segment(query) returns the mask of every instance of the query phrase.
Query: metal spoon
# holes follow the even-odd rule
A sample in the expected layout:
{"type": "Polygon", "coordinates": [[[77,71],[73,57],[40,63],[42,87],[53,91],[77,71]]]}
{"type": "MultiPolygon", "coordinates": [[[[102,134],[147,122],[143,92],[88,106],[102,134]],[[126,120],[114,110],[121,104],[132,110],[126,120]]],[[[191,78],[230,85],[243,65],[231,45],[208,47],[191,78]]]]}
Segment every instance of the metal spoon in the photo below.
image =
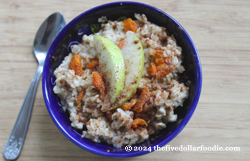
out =
{"type": "Polygon", "coordinates": [[[18,158],[23,146],[28,127],[33,106],[34,99],[36,94],[37,87],[41,74],[43,70],[44,60],[45,62],[46,55],[54,39],[63,27],[66,25],[65,20],[62,14],[58,12],[56,12],[49,16],[42,24],[38,30],[35,37],[33,47],[34,53],[38,61],[39,65],[31,84],[25,99],[22,106],[15,124],[13,129],[4,149],[3,156],[8,160],[14,160],[18,158]]]}

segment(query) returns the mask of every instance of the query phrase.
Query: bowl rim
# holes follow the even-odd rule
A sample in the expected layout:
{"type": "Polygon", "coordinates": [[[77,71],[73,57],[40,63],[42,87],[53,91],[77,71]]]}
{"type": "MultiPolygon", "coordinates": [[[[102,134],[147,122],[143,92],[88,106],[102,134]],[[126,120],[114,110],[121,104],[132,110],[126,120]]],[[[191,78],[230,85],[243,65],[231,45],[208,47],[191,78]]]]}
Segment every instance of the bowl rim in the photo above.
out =
{"type": "MultiPolygon", "coordinates": [[[[183,119],[181,123],[169,134],[167,138],[165,138],[160,142],[156,144],[161,147],[168,143],[180,133],[186,125],[191,118],[197,106],[200,97],[202,85],[202,70],[199,56],[195,46],[191,38],[184,28],[172,17],[170,15],[159,9],[150,5],[144,3],[128,1],[116,1],[118,2],[113,2],[100,5],[83,12],[68,23],[57,36],[54,40],[48,52],[50,54],[52,49],[62,38],[62,33],[66,31],[74,24],[83,16],[90,13],[103,8],[115,6],[124,4],[129,5],[137,5],[145,7],[156,11],[161,13],[168,17],[176,23],[183,31],[186,36],[189,40],[194,50],[194,54],[196,55],[196,59],[198,64],[196,68],[196,89],[194,93],[194,99],[189,109],[183,119]]],[[[43,71],[42,80],[42,89],[44,101],[47,109],[53,121],[59,130],[71,141],[78,146],[86,150],[95,154],[108,157],[119,158],[125,158],[138,156],[150,153],[150,151],[136,151],[138,152],[133,151],[122,154],[116,155],[113,153],[98,151],[96,149],[85,145],[73,137],[62,127],[60,123],[55,117],[51,108],[47,91],[47,87],[46,80],[47,73],[43,71]]],[[[49,55],[47,54],[44,66],[44,71],[48,70],[49,66],[47,64],[49,61],[49,55]]]]}

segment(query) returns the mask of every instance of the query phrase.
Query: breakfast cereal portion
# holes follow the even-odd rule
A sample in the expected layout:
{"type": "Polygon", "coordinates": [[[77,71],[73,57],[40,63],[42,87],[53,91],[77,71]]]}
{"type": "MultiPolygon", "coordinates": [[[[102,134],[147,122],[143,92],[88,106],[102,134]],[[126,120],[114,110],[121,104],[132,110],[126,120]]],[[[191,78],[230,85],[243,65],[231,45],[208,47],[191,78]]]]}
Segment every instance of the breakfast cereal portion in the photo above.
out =
{"type": "MultiPolygon", "coordinates": [[[[189,93],[189,88],[178,81],[180,73],[185,72],[181,58],[182,48],[178,46],[176,41],[172,35],[168,35],[165,28],[149,22],[144,14],[135,14],[135,20],[128,18],[123,20],[111,21],[104,17],[98,18],[101,25],[100,30],[94,34],[88,36],[84,35],[81,43],[71,46],[71,51],[68,55],[54,72],[56,80],[56,84],[53,89],[54,93],[59,96],[63,110],[69,112],[70,116],[71,126],[82,131],[82,138],[86,138],[98,143],[104,142],[119,148],[123,146],[136,144],[147,140],[149,136],[166,127],[168,122],[175,122],[178,116],[174,113],[174,109],[179,106],[182,106],[189,93]],[[144,65],[141,72],[141,77],[134,76],[139,81],[135,89],[132,89],[131,96],[123,95],[126,87],[126,77],[128,76],[126,62],[124,56],[119,58],[125,67],[120,70],[124,69],[125,73],[120,73],[120,77],[116,76],[117,80],[110,82],[104,72],[103,61],[94,39],[96,35],[109,39],[117,46],[114,50],[121,50],[123,53],[124,42],[126,45],[126,37],[128,32],[133,32],[139,39],[143,49],[144,58],[142,58],[144,65]],[[112,83],[117,83],[119,80],[124,86],[118,85],[113,88],[118,94],[113,96],[111,91],[112,83]],[[108,96],[110,93],[114,98],[115,102],[108,96]],[[126,97],[123,102],[120,100],[124,97],[126,97]],[[117,91],[118,87],[123,90],[117,91]]],[[[135,45],[139,42],[135,40],[135,45]]],[[[111,66],[110,70],[114,69],[111,66]]]]}

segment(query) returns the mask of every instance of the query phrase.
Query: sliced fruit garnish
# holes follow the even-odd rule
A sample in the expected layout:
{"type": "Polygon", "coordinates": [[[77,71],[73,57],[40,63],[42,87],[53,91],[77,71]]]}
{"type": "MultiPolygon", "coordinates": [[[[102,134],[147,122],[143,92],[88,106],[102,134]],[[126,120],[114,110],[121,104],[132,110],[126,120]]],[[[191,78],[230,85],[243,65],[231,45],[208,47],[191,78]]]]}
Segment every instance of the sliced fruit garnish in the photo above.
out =
{"type": "MultiPolygon", "coordinates": [[[[106,88],[105,102],[115,103],[117,96],[119,96],[121,93],[124,87],[125,75],[125,71],[124,62],[121,51],[118,47],[118,46],[108,39],[104,37],[98,35],[94,35],[94,43],[99,61],[99,67],[101,71],[102,76],[103,76],[106,88]]],[[[103,109],[106,110],[108,109],[103,109]]]]}
{"type": "Polygon", "coordinates": [[[121,49],[121,50],[125,65],[125,73],[126,71],[125,84],[124,89],[118,100],[116,102],[109,110],[115,109],[116,108],[120,106],[129,100],[136,92],[136,91],[141,79],[144,66],[144,53],[142,45],[140,40],[133,32],[129,31],[128,31],[124,40],[124,44],[121,49]]]}

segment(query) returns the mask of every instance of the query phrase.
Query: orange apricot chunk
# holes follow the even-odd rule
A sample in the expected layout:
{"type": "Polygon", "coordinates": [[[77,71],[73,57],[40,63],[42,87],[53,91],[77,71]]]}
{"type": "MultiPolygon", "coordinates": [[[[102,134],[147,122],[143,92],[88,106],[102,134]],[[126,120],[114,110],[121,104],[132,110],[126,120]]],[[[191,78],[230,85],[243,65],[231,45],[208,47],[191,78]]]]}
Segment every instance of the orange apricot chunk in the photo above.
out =
{"type": "Polygon", "coordinates": [[[158,58],[162,58],[163,56],[164,51],[162,50],[155,50],[152,52],[155,57],[158,58]]]}
{"type": "Polygon", "coordinates": [[[76,71],[75,72],[75,75],[77,75],[81,76],[83,73],[82,65],[81,62],[80,55],[76,54],[78,55],[75,55],[73,56],[69,65],[69,69],[72,70],[76,71]]]}
{"type": "Polygon", "coordinates": [[[171,64],[161,64],[157,66],[156,80],[157,79],[158,79],[162,78],[172,72],[173,72],[173,71],[175,67],[175,65],[171,64]]]}
{"type": "Polygon", "coordinates": [[[121,50],[124,45],[125,39],[124,39],[121,41],[120,42],[118,45],[119,49],[120,48],[121,50]]]}
{"type": "Polygon", "coordinates": [[[83,88],[78,94],[77,99],[77,103],[78,107],[77,105],[77,110],[80,110],[81,106],[81,101],[84,96],[86,92],[86,89],[83,88]]]}
{"type": "Polygon", "coordinates": [[[148,126],[145,120],[144,120],[140,118],[135,118],[137,119],[134,119],[131,125],[133,128],[137,128],[139,126],[148,126]]]}
{"type": "Polygon", "coordinates": [[[125,111],[132,109],[130,108],[132,107],[136,104],[137,100],[138,99],[133,99],[129,102],[127,102],[123,104],[121,108],[125,111]]]}
{"type": "Polygon", "coordinates": [[[164,58],[156,58],[155,61],[156,64],[159,65],[165,63],[165,62],[164,58]]]}
{"type": "Polygon", "coordinates": [[[90,69],[92,69],[96,67],[97,66],[99,66],[99,60],[95,59],[92,60],[87,64],[87,68],[90,69]]]}
{"type": "Polygon", "coordinates": [[[136,21],[134,21],[130,18],[129,18],[125,20],[124,19],[123,23],[125,31],[125,32],[130,31],[136,32],[137,30],[137,26],[135,22],[136,21]]]}
{"type": "Polygon", "coordinates": [[[101,75],[97,72],[95,71],[92,72],[93,78],[93,82],[92,82],[95,88],[100,91],[101,95],[101,99],[104,99],[105,93],[105,87],[104,82],[101,75]]]}
{"type": "Polygon", "coordinates": [[[157,67],[156,67],[155,63],[151,63],[148,69],[148,71],[149,71],[151,76],[156,76],[157,71],[157,67]]]}
{"type": "Polygon", "coordinates": [[[149,100],[150,96],[150,92],[148,87],[145,87],[140,95],[138,100],[136,104],[135,103],[135,107],[134,105],[131,110],[135,112],[139,112],[138,113],[142,112],[144,104],[149,100]]]}

